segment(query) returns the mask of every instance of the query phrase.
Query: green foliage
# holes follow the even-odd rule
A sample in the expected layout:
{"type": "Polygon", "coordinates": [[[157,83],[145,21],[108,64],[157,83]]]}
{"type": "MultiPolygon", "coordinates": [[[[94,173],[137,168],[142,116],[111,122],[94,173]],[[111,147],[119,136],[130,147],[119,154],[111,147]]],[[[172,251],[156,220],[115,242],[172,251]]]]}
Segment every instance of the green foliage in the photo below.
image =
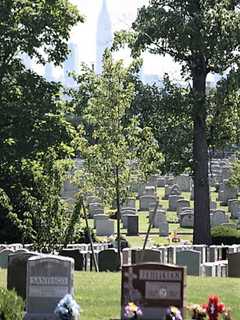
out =
{"type": "MultiPolygon", "coordinates": [[[[127,113],[133,100],[135,92],[134,83],[128,80],[137,70],[138,65],[134,62],[128,68],[124,68],[122,60],[114,63],[110,54],[107,50],[104,57],[103,73],[100,75],[95,75],[89,70],[90,75],[86,74],[86,82],[93,78],[91,95],[87,101],[87,106],[85,106],[84,119],[87,125],[87,128],[82,128],[81,134],[86,138],[81,140],[80,149],[81,156],[85,159],[86,172],[81,172],[81,177],[78,177],[78,182],[82,181],[85,186],[87,185],[86,181],[93,187],[95,192],[103,199],[106,204],[112,204],[113,200],[117,200],[118,195],[122,202],[129,194],[131,181],[139,175],[144,179],[156,170],[157,163],[160,159],[156,142],[154,141],[150,128],[140,129],[139,120],[136,116],[127,118],[127,113]],[[88,138],[86,130],[90,125],[92,129],[90,139],[85,139],[88,138]],[[141,170],[135,170],[136,167],[141,170]]],[[[81,88],[81,82],[85,80],[81,75],[78,79],[81,88]]],[[[77,93],[81,96],[81,90],[77,93]]],[[[75,100],[77,95],[75,91],[75,100]]]]}
{"type": "Polygon", "coordinates": [[[240,242],[240,230],[235,230],[237,229],[227,226],[220,226],[222,225],[212,228],[211,232],[213,243],[214,244],[219,245],[223,244],[228,245],[239,244],[240,242]]]}
{"type": "Polygon", "coordinates": [[[230,177],[229,181],[230,185],[234,187],[239,188],[240,184],[240,161],[239,159],[235,161],[234,161],[232,165],[231,177],[230,177]]]}
{"type": "MultiPolygon", "coordinates": [[[[187,106],[188,111],[180,116],[181,120],[187,124],[188,128],[194,128],[188,133],[192,135],[192,163],[194,186],[194,211],[195,215],[194,230],[194,243],[210,243],[209,193],[208,172],[208,144],[211,138],[212,146],[221,144],[227,140],[216,128],[217,135],[211,130],[207,141],[207,118],[210,114],[209,122],[217,126],[227,112],[219,112],[214,109],[215,102],[211,104],[214,110],[210,111],[206,97],[206,83],[207,75],[211,72],[220,73],[233,68],[234,62],[237,66],[239,60],[240,22],[239,1],[231,0],[218,1],[206,0],[192,0],[188,1],[170,0],[150,0],[148,6],[143,6],[139,11],[136,19],[132,26],[132,31],[117,33],[113,48],[117,48],[128,42],[134,56],[139,56],[145,49],[154,54],[164,55],[169,54],[174,60],[182,64],[182,75],[186,81],[192,79],[192,87],[190,91],[187,106]],[[187,123],[190,117],[193,123],[187,123]]],[[[170,111],[173,115],[173,120],[180,113],[169,103],[170,111]]],[[[183,139],[184,147],[178,151],[189,149],[189,139],[183,139]]],[[[231,123],[231,114],[227,126],[231,123]]],[[[236,114],[232,109],[231,113],[236,114]]]]}
{"type": "Polygon", "coordinates": [[[3,0],[0,4],[0,23],[1,27],[0,36],[0,84],[4,75],[9,72],[9,67],[14,65],[19,59],[19,54],[22,53],[28,54],[31,58],[35,57],[39,63],[43,63],[52,61],[57,65],[65,60],[68,51],[67,44],[72,26],[83,19],[79,14],[76,7],[71,4],[68,0],[61,0],[49,1],[41,0],[37,1],[25,0],[3,0]]]}
{"type": "Polygon", "coordinates": [[[0,318],[3,320],[22,320],[23,318],[24,307],[23,300],[13,291],[8,291],[8,290],[4,288],[0,288],[0,318]]]}
{"type": "Polygon", "coordinates": [[[32,241],[39,250],[52,251],[57,242],[61,242],[68,217],[59,197],[64,177],[70,166],[69,160],[74,154],[75,130],[66,119],[65,115],[68,111],[65,104],[61,102],[61,85],[53,82],[49,83],[43,78],[35,73],[25,69],[21,61],[22,54],[26,54],[40,63],[52,62],[57,65],[64,61],[68,52],[67,44],[71,29],[74,24],[82,20],[75,6],[71,5],[68,0],[45,1],[13,0],[8,1],[4,0],[0,5],[0,111],[1,115],[0,120],[0,184],[1,193],[0,212],[0,242],[32,241]]]}
{"type": "Polygon", "coordinates": [[[231,70],[227,76],[218,82],[216,89],[211,91],[208,98],[208,142],[209,146],[213,149],[224,150],[226,145],[239,144],[240,138],[240,111],[239,107],[240,101],[240,76],[239,67],[231,70]]]}
{"type": "Polygon", "coordinates": [[[165,75],[163,87],[152,85],[144,84],[140,81],[137,82],[136,87],[136,95],[131,107],[130,112],[139,117],[141,126],[147,126],[151,127],[154,136],[164,157],[164,160],[161,165],[162,172],[167,173],[171,172],[176,174],[181,173],[187,169],[191,169],[192,161],[191,149],[192,137],[192,130],[193,124],[190,114],[191,108],[189,96],[189,90],[182,88],[171,83],[167,75],[165,75]]]}

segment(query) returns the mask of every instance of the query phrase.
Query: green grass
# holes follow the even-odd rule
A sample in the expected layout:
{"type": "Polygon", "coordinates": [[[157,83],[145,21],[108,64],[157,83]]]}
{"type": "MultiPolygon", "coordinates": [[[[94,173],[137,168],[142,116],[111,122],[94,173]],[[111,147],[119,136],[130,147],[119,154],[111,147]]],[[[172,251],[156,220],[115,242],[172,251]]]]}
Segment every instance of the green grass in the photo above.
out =
{"type": "MultiPolygon", "coordinates": [[[[120,311],[121,273],[115,273],[75,272],[74,286],[75,290],[75,296],[77,301],[81,307],[81,320],[102,320],[119,319],[120,311]]],[[[206,303],[209,295],[213,294],[217,294],[225,305],[231,308],[233,312],[233,316],[234,320],[240,320],[240,302],[239,298],[240,286],[240,279],[228,278],[213,278],[187,277],[187,288],[186,290],[187,304],[194,303],[206,303]]],[[[0,286],[6,286],[6,272],[0,271],[0,286]]]]}

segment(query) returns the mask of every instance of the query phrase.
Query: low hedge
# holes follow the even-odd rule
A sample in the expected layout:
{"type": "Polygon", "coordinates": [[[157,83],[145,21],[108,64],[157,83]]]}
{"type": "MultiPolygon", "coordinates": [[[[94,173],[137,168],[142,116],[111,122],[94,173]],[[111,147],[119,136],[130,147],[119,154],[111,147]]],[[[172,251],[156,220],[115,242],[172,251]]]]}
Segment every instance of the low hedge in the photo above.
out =
{"type": "Polygon", "coordinates": [[[22,298],[18,296],[15,292],[16,291],[11,291],[4,288],[0,288],[0,319],[3,320],[21,320],[23,319],[24,311],[24,304],[22,298]]]}
{"type": "Polygon", "coordinates": [[[230,226],[223,226],[219,225],[211,229],[212,240],[212,244],[219,245],[223,244],[226,245],[240,244],[240,230],[238,230],[230,226]]]}

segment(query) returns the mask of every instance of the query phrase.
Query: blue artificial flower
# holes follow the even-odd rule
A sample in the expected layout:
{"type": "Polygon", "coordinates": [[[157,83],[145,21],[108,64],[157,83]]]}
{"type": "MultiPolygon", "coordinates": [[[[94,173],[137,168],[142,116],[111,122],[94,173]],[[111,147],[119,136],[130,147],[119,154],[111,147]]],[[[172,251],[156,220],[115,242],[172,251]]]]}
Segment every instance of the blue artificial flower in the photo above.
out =
{"type": "Polygon", "coordinates": [[[70,294],[66,294],[60,301],[57,306],[54,312],[59,318],[61,320],[72,320],[76,317],[79,316],[80,307],[79,306],[70,294]]]}

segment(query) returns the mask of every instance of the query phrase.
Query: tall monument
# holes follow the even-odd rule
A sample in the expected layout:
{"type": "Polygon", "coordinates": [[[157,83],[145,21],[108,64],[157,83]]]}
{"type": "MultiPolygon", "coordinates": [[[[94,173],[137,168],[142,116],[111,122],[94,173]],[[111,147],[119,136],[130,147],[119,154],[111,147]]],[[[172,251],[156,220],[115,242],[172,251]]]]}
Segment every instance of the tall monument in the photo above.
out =
{"type": "Polygon", "coordinates": [[[105,49],[110,47],[112,43],[113,33],[112,35],[111,21],[107,7],[107,3],[106,0],[102,0],[102,5],[100,13],[98,17],[97,27],[96,38],[96,64],[95,69],[97,74],[101,73],[102,69],[102,57],[105,49]]]}
{"type": "Polygon", "coordinates": [[[64,84],[68,87],[72,87],[74,84],[74,82],[72,78],[68,76],[69,72],[78,71],[78,48],[77,44],[70,42],[68,46],[68,48],[70,51],[68,55],[66,60],[65,60],[63,69],[64,71],[64,84]]]}

